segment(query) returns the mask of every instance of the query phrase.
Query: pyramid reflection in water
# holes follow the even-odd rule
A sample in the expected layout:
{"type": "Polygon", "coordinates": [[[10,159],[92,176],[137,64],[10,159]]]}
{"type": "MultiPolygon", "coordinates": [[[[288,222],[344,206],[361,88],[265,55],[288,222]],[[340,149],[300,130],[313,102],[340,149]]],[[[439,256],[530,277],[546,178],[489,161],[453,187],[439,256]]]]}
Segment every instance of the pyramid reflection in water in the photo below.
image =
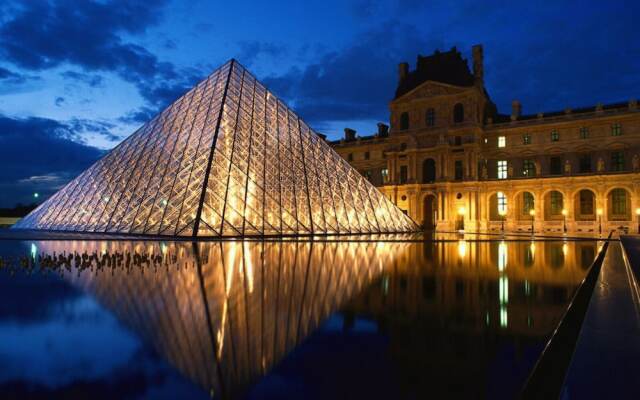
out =
{"type": "Polygon", "coordinates": [[[402,232],[416,230],[416,224],[402,212],[336,153],[287,106],[273,95],[236,61],[231,60],[168,107],[17,224],[14,228],[64,231],[200,237],[402,232]]]}
{"type": "Polygon", "coordinates": [[[78,271],[76,261],[59,265],[65,279],[87,291],[187,377],[205,389],[223,397],[234,397],[272,369],[284,357],[318,328],[332,314],[374,281],[393,260],[405,253],[410,244],[397,242],[231,241],[192,243],[177,242],[166,244],[119,241],[106,242],[88,241],[44,241],[37,244],[38,251],[55,258],[63,254],[95,254],[104,266],[97,268],[97,261],[83,260],[84,270],[78,271]]]}

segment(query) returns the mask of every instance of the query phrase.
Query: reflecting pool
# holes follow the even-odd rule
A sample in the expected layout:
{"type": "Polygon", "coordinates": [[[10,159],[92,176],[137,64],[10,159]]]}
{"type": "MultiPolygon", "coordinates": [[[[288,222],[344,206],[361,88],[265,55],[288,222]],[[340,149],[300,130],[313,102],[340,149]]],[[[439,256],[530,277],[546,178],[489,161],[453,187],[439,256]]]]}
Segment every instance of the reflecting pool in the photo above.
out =
{"type": "Polygon", "coordinates": [[[132,242],[128,241],[0,241],[0,395],[49,398],[81,394],[109,398],[211,398],[422,398],[428,396],[510,398],[517,394],[598,251],[597,241],[570,241],[486,240],[407,241],[397,240],[309,241],[132,242]]]}

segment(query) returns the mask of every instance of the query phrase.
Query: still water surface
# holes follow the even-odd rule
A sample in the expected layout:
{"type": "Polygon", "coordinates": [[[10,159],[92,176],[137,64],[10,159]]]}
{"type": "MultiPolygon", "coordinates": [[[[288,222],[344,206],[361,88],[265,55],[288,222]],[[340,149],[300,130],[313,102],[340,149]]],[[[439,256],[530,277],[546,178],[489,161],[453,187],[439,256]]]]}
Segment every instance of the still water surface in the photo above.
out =
{"type": "Polygon", "coordinates": [[[181,398],[236,397],[261,398],[423,398],[427,396],[469,398],[510,398],[517,394],[596,254],[597,241],[517,241],[384,242],[234,241],[201,243],[173,242],[82,241],[0,242],[0,392],[3,397],[181,398]]]}

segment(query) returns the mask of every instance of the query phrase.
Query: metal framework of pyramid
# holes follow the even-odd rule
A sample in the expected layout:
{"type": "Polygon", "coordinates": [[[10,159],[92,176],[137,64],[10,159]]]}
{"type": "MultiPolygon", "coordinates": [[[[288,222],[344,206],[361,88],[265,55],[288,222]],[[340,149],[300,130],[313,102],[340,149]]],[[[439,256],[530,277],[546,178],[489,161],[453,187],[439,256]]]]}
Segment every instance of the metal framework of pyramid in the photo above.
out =
{"type": "Polygon", "coordinates": [[[417,225],[334,151],[288,107],[271,93],[235,60],[230,60],[160,113],[14,226],[18,229],[176,236],[221,237],[372,233],[415,231],[417,225]]]}

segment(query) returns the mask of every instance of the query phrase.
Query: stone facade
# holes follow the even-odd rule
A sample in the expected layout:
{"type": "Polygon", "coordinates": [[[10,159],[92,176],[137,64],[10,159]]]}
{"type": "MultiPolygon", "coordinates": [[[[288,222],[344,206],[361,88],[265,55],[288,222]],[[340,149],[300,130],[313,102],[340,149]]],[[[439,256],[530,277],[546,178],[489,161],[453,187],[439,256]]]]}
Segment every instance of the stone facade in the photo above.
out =
{"type": "Polygon", "coordinates": [[[473,72],[456,49],[424,57],[419,56],[416,71],[410,71],[406,63],[400,64],[398,90],[390,105],[390,132],[381,123],[377,134],[360,138],[351,130],[345,139],[331,143],[334,148],[412,218],[429,229],[444,230],[464,229],[475,231],[500,230],[521,231],[552,232],[572,232],[595,233],[619,228],[634,231],[638,229],[640,204],[640,109],[636,101],[528,115],[523,114],[520,102],[514,100],[510,115],[498,113],[484,86],[483,75],[482,47],[473,46],[473,72]]]}

